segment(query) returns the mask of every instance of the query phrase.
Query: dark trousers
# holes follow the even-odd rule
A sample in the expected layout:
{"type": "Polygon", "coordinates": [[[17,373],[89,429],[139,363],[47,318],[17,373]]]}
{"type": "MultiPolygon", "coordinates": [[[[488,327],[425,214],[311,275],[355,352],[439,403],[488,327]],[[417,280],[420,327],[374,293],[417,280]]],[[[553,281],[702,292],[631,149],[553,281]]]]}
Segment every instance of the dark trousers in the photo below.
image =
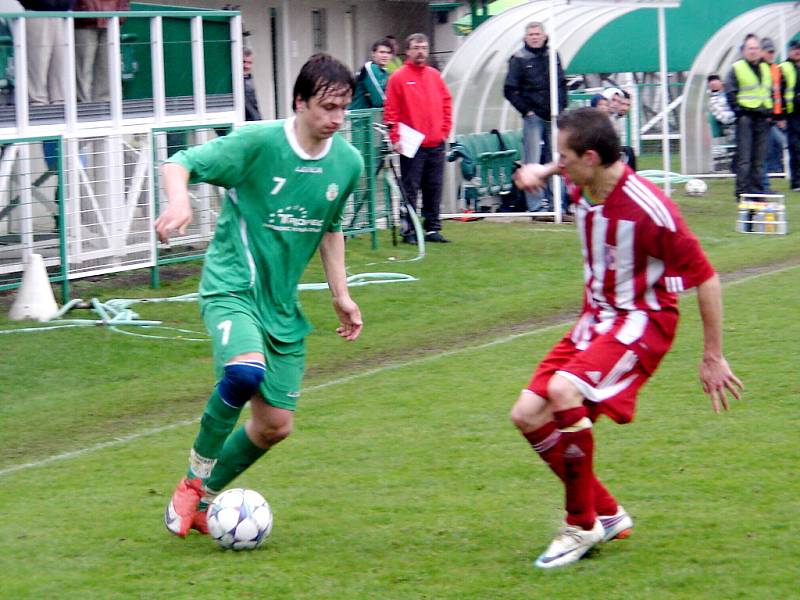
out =
{"type": "Polygon", "coordinates": [[[798,111],[787,116],[786,124],[787,141],[789,156],[789,161],[791,180],[791,189],[800,187],[800,106],[795,105],[795,111],[798,111]]]}
{"type": "Polygon", "coordinates": [[[743,114],[736,120],[736,148],[735,171],[736,175],[735,190],[737,198],[743,193],[764,193],[762,173],[766,156],[769,127],[769,122],[765,116],[747,114],[743,114]]]}
{"type": "Polygon", "coordinates": [[[422,191],[422,215],[424,220],[423,224],[425,232],[440,231],[441,223],[439,218],[443,183],[443,172],[445,160],[444,143],[434,147],[420,147],[413,159],[400,155],[401,181],[407,200],[416,208],[418,193],[422,191]]]}

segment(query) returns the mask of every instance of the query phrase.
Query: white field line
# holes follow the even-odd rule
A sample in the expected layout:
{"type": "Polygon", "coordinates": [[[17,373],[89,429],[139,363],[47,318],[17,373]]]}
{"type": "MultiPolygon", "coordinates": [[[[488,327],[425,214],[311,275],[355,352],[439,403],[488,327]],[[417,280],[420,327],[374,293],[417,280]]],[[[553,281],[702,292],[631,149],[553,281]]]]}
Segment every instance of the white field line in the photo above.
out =
{"type": "MultiPolygon", "coordinates": [[[[574,321],[569,320],[522,332],[505,336],[480,344],[424,356],[405,362],[390,364],[307,387],[303,391],[303,395],[309,394],[330,387],[348,383],[360,379],[386,372],[426,363],[459,354],[501,345],[521,338],[546,332],[553,329],[567,326],[574,321]]],[[[0,470],[0,477],[19,471],[42,466],[55,462],[75,458],[104,449],[123,445],[136,440],[200,422],[198,418],[185,420],[115,438],[80,449],[54,455],[35,461],[10,466],[0,470]]],[[[791,265],[780,269],[759,273],[726,283],[725,287],[736,285],[766,276],[785,272],[800,267],[800,265],[791,265]]]]}

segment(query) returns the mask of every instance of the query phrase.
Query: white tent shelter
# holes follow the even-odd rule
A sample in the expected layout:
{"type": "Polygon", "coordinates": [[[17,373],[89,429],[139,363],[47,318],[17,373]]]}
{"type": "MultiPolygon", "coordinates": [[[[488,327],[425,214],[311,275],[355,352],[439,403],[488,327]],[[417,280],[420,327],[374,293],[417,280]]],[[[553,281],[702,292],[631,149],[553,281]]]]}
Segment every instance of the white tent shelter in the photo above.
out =
{"type": "Polygon", "coordinates": [[[783,57],[789,40],[800,31],[800,4],[795,0],[791,2],[779,2],[763,6],[745,13],[729,22],[708,40],[697,56],[688,75],[684,88],[681,115],[682,140],[681,149],[681,169],[683,173],[700,174],[709,172],[711,160],[711,147],[706,111],[706,77],[715,72],[724,79],[735,61],[740,57],[739,48],[745,36],[753,31],[762,37],[770,37],[776,42],[779,56],[783,57]]]}
{"type": "MultiPolygon", "coordinates": [[[[459,133],[486,131],[496,128],[502,130],[518,124],[519,119],[513,108],[503,97],[503,85],[507,69],[508,58],[519,48],[523,37],[525,23],[538,20],[544,24],[550,37],[550,48],[558,51],[565,69],[580,49],[595,33],[620,16],[641,8],[659,7],[659,40],[661,48],[662,73],[666,72],[666,43],[663,22],[663,8],[679,6],[679,0],[535,0],[506,11],[485,22],[470,35],[449,61],[443,75],[453,94],[454,132],[459,133]]],[[[555,93],[556,88],[555,56],[551,54],[551,91],[555,93]]],[[[668,127],[664,126],[663,133],[665,147],[668,151],[668,127]]],[[[560,203],[556,201],[556,217],[560,219],[560,203]]],[[[661,77],[665,87],[667,77],[661,77]]],[[[557,107],[557,102],[551,102],[552,107],[557,107]]],[[[665,166],[670,158],[665,155],[665,166]]],[[[662,95],[666,98],[666,86],[662,95]]],[[[560,186],[554,186],[557,194],[560,186]]]]}

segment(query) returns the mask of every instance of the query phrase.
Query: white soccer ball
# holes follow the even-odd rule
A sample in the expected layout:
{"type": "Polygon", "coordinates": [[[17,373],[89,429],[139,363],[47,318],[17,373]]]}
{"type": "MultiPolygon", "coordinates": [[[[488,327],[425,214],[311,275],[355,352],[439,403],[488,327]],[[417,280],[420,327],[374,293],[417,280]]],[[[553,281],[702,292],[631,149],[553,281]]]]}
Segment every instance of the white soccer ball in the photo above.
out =
{"type": "Polygon", "coordinates": [[[273,516],[270,506],[263,496],[254,490],[236,488],[223,491],[208,508],[207,517],[209,533],[222,549],[247,550],[259,547],[271,532],[273,521],[273,516]]]}
{"type": "Polygon", "coordinates": [[[686,183],[685,190],[686,194],[690,196],[701,196],[705,194],[708,188],[706,182],[700,179],[691,179],[686,183]]]}

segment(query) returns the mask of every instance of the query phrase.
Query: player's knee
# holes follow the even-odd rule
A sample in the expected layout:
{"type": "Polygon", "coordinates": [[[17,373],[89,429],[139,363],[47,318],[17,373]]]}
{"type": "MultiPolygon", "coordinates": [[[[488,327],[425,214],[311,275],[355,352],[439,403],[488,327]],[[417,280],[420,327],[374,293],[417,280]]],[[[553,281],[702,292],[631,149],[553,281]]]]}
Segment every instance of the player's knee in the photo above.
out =
{"type": "Polygon", "coordinates": [[[255,432],[257,438],[256,443],[262,447],[271,447],[287,438],[291,433],[293,428],[291,419],[288,421],[276,423],[274,422],[259,424],[255,432]]]}
{"type": "Polygon", "coordinates": [[[544,399],[530,391],[526,389],[522,391],[520,395],[510,411],[509,417],[513,424],[521,431],[527,431],[537,427],[541,422],[546,421],[546,407],[544,399]]]}
{"type": "Polygon", "coordinates": [[[582,404],[583,399],[582,395],[576,386],[569,380],[557,374],[550,378],[547,388],[548,397],[552,404],[555,410],[577,404],[578,405],[582,404]]]}
{"type": "Polygon", "coordinates": [[[265,375],[265,365],[261,361],[248,360],[227,364],[224,368],[224,374],[218,385],[219,393],[225,403],[235,408],[241,408],[252,397],[257,393],[265,375]]]}

